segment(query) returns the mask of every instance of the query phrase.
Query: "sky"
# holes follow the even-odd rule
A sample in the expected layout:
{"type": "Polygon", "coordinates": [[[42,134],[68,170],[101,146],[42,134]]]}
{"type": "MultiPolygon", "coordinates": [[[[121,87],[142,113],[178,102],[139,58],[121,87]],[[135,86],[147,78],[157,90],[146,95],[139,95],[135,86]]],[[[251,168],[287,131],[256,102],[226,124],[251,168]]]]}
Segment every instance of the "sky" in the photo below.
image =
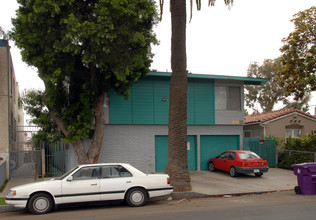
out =
{"type": "MultiPolygon", "coordinates": [[[[262,63],[264,59],[274,59],[281,55],[279,50],[282,45],[282,39],[287,37],[290,32],[294,31],[294,25],[290,21],[293,15],[316,5],[316,0],[234,0],[234,4],[230,9],[225,5],[223,0],[217,0],[214,7],[207,7],[207,0],[202,0],[202,10],[198,11],[194,8],[192,21],[189,22],[190,13],[189,10],[189,0],[187,0],[187,70],[192,73],[237,76],[247,76],[247,70],[250,63],[255,62],[262,63]]],[[[160,71],[171,71],[170,59],[171,41],[171,22],[169,8],[169,0],[165,0],[164,10],[162,21],[155,27],[155,31],[160,44],[153,47],[153,53],[155,54],[151,68],[160,71]]],[[[11,51],[16,77],[21,91],[32,88],[43,88],[43,82],[38,78],[36,68],[29,67],[22,61],[19,50],[14,44],[14,42],[10,41],[11,51]]],[[[0,0],[0,26],[6,31],[12,29],[11,18],[15,16],[15,10],[19,7],[15,0],[0,0]]],[[[313,92],[313,96],[310,105],[311,107],[309,113],[315,114],[314,110],[316,106],[316,92],[313,92]]]]}

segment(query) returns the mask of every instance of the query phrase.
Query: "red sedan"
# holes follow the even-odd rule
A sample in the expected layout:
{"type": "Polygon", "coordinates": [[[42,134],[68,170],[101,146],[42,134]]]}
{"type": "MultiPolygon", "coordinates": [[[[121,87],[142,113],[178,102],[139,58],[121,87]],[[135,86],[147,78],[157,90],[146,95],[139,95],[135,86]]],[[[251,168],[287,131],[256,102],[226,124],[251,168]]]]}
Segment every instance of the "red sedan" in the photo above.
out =
{"type": "Polygon", "coordinates": [[[214,158],[210,158],[208,161],[208,166],[210,171],[215,171],[216,169],[225,171],[229,172],[230,176],[235,177],[239,174],[246,174],[253,173],[257,176],[262,176],[264,172],[267,172],[269,168],[267,160],[261,158],[256,154],[254,152],[241,150],[232,150],[230,151],[226,151],[219,155],[214,158]]]}

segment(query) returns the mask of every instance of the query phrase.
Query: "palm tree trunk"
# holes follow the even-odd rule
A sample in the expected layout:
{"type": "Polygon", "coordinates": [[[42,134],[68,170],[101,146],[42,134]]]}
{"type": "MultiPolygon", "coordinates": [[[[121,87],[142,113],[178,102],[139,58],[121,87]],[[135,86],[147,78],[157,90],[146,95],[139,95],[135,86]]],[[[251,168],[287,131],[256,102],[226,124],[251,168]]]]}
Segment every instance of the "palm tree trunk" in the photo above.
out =
{"type": "Polygon", "coordinates": [[[171,51],[171,60],[172,74],[170,84],[170,94],[169,117],[169,127],[168,134],[169,138],[168,149],[168,160],[165,172],[170,176],[174,191],[191,191],[190,176],[188,171],[187,150],[187,84],[186,61],[186,0],[171,0],[171,16],[172,28],[171,51]]]}

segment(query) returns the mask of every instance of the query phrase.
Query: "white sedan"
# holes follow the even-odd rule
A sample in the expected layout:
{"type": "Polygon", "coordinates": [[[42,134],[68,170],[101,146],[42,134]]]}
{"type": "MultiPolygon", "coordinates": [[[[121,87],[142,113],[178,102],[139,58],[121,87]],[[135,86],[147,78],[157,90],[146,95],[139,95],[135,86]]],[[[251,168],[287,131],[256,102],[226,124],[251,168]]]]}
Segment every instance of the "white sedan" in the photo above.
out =
{"type": "Polygon", "coordinates": [[[170,180],[168,174],[145,174],[132,166],[128,164],[120,163],[113,163],[109,164],[97,164],[79,165],[58,178],[47,181],[40,182],[18,186],[11,189],[6,197],[5,202],[16,207],[27,208],[32,214],[44,214],[49,212],[55,207],[62,204],[84,202],[91,202],[113,200],[125,200],[129,206],[142,206],[148,198],[167,195],[173,192],[173,188],[170,184],[170,180]]]}

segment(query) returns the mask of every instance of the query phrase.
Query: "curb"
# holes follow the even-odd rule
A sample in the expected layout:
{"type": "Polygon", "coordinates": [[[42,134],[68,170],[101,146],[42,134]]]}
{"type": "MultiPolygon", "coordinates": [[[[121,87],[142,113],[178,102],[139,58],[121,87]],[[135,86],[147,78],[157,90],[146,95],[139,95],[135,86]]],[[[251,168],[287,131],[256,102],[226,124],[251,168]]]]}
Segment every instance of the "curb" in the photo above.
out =
{"type": "Polygon", "coordinates": [[[266,191],[252,192],[240,193],[222,194],[216,194],[210,195],[193,192],[176,192],[171,194],[172,199],[178,200],[188,198],[186,199],[195,198],[212,198],[225,197],[225,198],[241,196],[248,195],[253,195],[269,193],[282,192],[295,191],[292,189],[287,189],[283,190],[274,190],[266,191]]]}
{"type": "Polygon", "coordinates": [[[14,206],[8,205],[0,205],[0,213],[11,212],[12,212],[16,211],[21,210],[21,209],[13,207],[14,206]]]}

